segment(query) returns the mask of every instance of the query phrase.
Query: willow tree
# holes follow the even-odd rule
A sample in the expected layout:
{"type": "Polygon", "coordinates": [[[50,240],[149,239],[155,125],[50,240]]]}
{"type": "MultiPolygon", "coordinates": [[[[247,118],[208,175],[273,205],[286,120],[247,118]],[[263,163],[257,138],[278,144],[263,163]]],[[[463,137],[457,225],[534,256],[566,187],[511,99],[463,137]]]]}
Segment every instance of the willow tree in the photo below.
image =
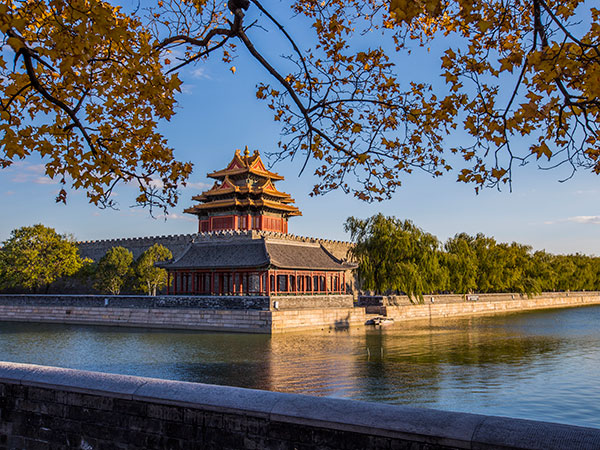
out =
{"type": "Polygon", "coordinates": [[[473,247],[473,242],[474,238],[465,233],[460,233],[449,239],[444,243],[445,255],[445,262],[449,275],[449,281],[448,286],[451,291],[455,293],[465,294],[477,290],[477,283],[478,263],[477,256],[473,247]]]}
{"type": "MultiPolygon", "coordinates": [[[[47,176],[86,191],[92,203],[110,206],[113,187],[119,180],[138,182],[140,203],[168,207],[177,200],[177,187],[187,179],[192,165],[174,160],[173,153],[156,129],[158,121],[172,117],[181,68],[220,57],[234,73],[233,58],[244,53],[264,68],[264,77],[257,81],[256,97],[265,101],[283,127],[278,158],[302,156],[305,163],[315,158],[319,180],[312,190],[315,195],[339,188],[367,201],[389,197],[407,174],[420,169],[439,176],[454,167],[460,181],[475,183],[476,188],[510,182],[514,165],[540,159],[549,167],[564,164],[600,173],[598,137],[600,77],[600,11],[585,0],[331,0],[296,0],[285,4],[252,0],[161,0],[138,11],[126,13],[100,0],[7,0],[0,5],[0,35],[5,46],[0,61],[0,165],[5,166],[36,153],[44,158],[47,176]],[[402,77],[402,68],[411,62],[410,52],[420,45],[441,49],[440,72],[410,80],[402,77]],[[266,29],[273,32],[270,42],[277,40],[290,50],[280,59],[280,46],[258,47],[257,35],[266,29]],[[446,136],[455,129],[466,130],[472,141],[456,147],[447,144],[446,136]],[[300,38],[289,28],[292,18],[300,38]],[[377,38],[365,45],[367,33],[377,38]],[[440,76],[447,84],[439,87],[440,76]]],[[[63,188],[56,199],[65,201],[67,193],[63,188]]]]}
{"type": "Polygon", "coordinates": [[[348,218],[345,224],[345,230],[350,232],[353,245],[351,252],[358,265],[357,271],[361,288],[381,293],[396,291],[404,293],[413,301],[423,302],[423,294],[436,292],[445,289],[447,282],[447,272],[441,263],[440,244],[436,237],[418,228],[409,220],[402,221],[393,217],[387,217],[379,214],[366,219],[348,218]]]}

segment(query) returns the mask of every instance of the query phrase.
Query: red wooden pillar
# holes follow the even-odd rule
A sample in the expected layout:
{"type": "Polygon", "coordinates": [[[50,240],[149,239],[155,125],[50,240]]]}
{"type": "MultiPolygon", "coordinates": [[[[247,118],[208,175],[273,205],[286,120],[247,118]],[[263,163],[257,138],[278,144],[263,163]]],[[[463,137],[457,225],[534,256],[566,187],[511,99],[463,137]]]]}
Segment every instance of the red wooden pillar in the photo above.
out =
{"type": "Polygon", "coordinates": [[[298,290],[298,280],[297,271],[295,271],[294,274],[294,293],[297,294],[298,290]]]}
{"type": "Polygon", "coordinates": [[[263,294],[263,273],[259,272],[258,271],[259,283],[258,290],[258,294],[261,295],[263,294]]]}
{"type": "Polygon", "coordinates": [[[168,270],[167,275],[167,279],[166,294],[169,295],[170,293],[170,286],[171,278],[171,274],[168,270]]]}

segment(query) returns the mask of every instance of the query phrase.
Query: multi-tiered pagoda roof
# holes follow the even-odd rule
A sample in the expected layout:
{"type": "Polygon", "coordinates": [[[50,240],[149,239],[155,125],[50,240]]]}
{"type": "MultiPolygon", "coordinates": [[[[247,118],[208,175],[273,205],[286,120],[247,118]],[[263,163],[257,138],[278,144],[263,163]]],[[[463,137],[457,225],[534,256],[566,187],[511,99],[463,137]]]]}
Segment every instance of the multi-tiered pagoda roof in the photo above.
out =
{"type": "Polygon", "coordinates": [[[289,194],[279,191],[273,183],[284,179],[281,175],[267,170],[257,150],[251,157],[247,146],[243,155],[237,149],[233,158],[226,168],[206,175],[216,180],[212,188],[192,198],[200,203],[185,210],[185,212],[196,215],[199,220],[199,232],[205,232],[227,230],[261,230],[287,233],[288,229],[287,225],[289,217],[301,215],[297,207],[293,205],[294,201],[289,194]]]}

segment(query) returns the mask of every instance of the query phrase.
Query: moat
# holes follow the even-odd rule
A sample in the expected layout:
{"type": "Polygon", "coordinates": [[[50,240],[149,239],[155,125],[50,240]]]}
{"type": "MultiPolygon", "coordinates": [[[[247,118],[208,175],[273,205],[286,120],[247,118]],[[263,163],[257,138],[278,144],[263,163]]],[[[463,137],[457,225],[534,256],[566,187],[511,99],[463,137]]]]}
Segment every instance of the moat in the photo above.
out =
{"type": "Polygon", "coordinates": [[[585,307],[470,318],[399,323],[381,328],[362,328],[339,332],[311,332],[277,335],[232,334],[47,324],[0,323],[0,360],[208,383],[323,396],[340,397],[449,410],[526,418],[600,428],[600,391],[597,380],[597,371],[600,365],[600,306],[585,307]]]}

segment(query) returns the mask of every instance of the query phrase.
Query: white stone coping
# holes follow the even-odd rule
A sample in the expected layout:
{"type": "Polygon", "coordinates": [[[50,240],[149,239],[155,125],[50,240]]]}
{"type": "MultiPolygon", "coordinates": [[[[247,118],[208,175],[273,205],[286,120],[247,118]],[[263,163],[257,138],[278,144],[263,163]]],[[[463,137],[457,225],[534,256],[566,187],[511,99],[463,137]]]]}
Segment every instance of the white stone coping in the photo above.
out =
{"type": "Polygon", "coordinates": [[[600,448],[600,429],[518,419],[408,407],[341,399],[315,397],[232,387],[138,377],[7,362],[0,362],[0,382],[149,402],[161,404],[197,408],[217,412],[249,415],[283,423],[298,424],[407,440],[468,449],[537,449],[544,450],[600,448]]]}

